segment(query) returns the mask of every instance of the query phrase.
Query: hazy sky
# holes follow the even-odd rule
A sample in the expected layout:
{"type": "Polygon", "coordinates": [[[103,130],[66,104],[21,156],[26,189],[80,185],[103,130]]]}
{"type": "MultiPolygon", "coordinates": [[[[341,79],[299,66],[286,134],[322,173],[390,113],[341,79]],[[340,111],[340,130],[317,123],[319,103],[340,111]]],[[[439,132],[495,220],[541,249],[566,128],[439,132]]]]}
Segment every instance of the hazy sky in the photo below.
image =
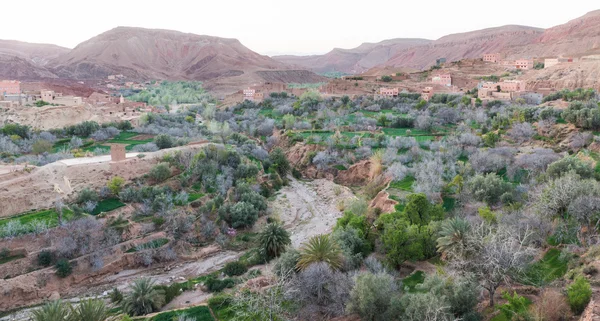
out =
{"type": "Polygon", "coordinates": [[[144,0],[105,0],[92,2],[79,0],[24,0],[20,1],[1,1],[0,39],[6,39],[56,44],[70,48],[100,33],[118,26],[128,26],[169,29],[200,34],[239,39],[247,47],[262,54],[307,54],[324,53],[334,48],[353,48],[364,42],[375,42],[392,38],[419,38],[436,39],[444,35],[510,24],[526,25],[545,28],[564,23],[593,10],[600,9],[600,4],[595,0],[574,0],[563,2],[532,0],[479,1],[471,0],[414,0],[371,0],[367,1],[349,0],[302,0],[298,1],[272,0],[239,1],[225,0],[168,0],[164,1],[144,0]]]}

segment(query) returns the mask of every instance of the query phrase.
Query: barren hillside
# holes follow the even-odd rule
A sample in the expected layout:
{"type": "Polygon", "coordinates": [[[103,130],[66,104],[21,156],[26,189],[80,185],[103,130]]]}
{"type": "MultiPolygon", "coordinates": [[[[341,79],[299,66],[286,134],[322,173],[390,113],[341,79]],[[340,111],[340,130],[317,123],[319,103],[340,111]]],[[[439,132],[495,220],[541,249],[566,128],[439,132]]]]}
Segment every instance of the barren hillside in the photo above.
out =
{"type": "Polygon", "coordinates": [[[364,43],[358,47],[351,49],[344,49],[336,48],[324,55],[302,56],[280,56],[272,57],[276,60],[289,64],[300,66],[318,72],[330,72],[337,71],[347,73],[360,73],[385,62],[397,53],[411,47],[427,44],[431,40],[421,39],[391,39],[376,43],[364,43]]]}
{"type": "Polygon", "coordinates": [[[55,73],[61,77],[83,79],[103,78],[110,74],[120,73],[133,78],[182,79],[205,80],[220,77],[238,76],[250,71],[285,69],[285,65],[268,57],[260,55],[243,46],[238,40],[182,33],[175,31],[122,27],[117,27],[80,44],[70,52],[53,61],[55,73]]]}

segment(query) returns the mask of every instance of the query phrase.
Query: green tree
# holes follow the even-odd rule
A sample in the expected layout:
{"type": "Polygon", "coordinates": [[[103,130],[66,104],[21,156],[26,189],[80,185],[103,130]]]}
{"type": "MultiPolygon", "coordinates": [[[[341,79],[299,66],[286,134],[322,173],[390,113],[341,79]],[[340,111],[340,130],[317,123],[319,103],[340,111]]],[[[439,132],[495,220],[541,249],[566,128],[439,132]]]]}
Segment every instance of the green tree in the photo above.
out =
{"type": "Polygon", "coordinates": [[[281,148],[277,147],[270,153],[269,158],[271,162],[271,168],[272,166],[282,178],[285,178],[290,171],[291,170],[291,166],[285,154],[281,148]]]}
{"type": "Polygon", "coordinates": [[[121,191],[125,182],[123,178],[119,176],[114,176],[107,184],[107,186],[113,195],[118,195],[121,191]]]}
{"type": "Polygon", "coordinates": [[[437,240],[437,244],[438,252],[443,253],[462,251],[466,245],[465,238],[471,227],[469,221],[458,217],[454,217],[443,222],[439,232],[439,236],[437,240]]]}
{"type": "Polygon", "coordinates": [[[105,304],[102,300],[98,299],[88,299],[86,300],[80,301],[78,305],[73,309],[74,321],[108,321],[109,317],[109,311],[105,304]]]}
{"type": "Polygon", "coordinates": [[[295,125],[296,120],[295,116],[291,114],[287,114],[283,116],[282,120],[285,128],[288,129],[293,129],[294,123],[295,125]]]}
{"type": "Polygon", "coordinates": [[[498,307],[507,320],[528,320],[531,318],[528,307],[531,302],[526,298],[517,294],[515,291],[512,296],[508,292],[504,292],[502,297],[508,302],[498,307]]]}
{"type": "Polygon", "coordinates": [[[421,225],[427,225],[431,220],[437,221],[443,219],[444,211],[441,205],[432,205],[427,199],[425,194],[420,193],[418,194],[412,194],[407,197],[407,205],[405,206],[404,213],[410,224],[421,225]]]}
{"type": "Polygon", "coordinates": [[[170,135],[164,134],[159,134],[154,138],[154,142],[157,146],[160,149],[164,149],[173,147],[174,143],[173,139],[170,135]]]}
{"type": "Polygon", "coordinates": [[[259,241],[261,250],[264,251],[265,255],[269,258],[273,258],[277,257],[282,254],[285,250],[287,246],[291,244],[290,234],[278,223],[270,223],[262,231],[259,236],[259,241]]]}
{"type": "Polygon", "coordinates": [[[123,311],[133,316],[138,316],[148,314],[159,310],[164,303],[164,292],[155,288],[154,286],[154,282],[147,278],[136,279],[133,285],[131,293],[129,294],[123,299],[122,306],[123,311]]]}
{"type": "Polygon", "coordinates": [[[581,314],[585,309],[591,299],[592,294],[592,290],[590,285],[588,281],[582,276],[578,276],[575,280],[567,289],[567,295],[568,301],[572,311],[577,314],[581,314]]]}
{"type": "Polygon", "coordinates": [[[301,248],[301,253],[300,258],[297,264],[298,269],[302,270],[314,263],[323,262],[329,265],[330,268],[334,270],[339,270],[343,264],[341,251],[337,244],[327,235],[317,235],[310,238],[308,242],[301,248]]]}
{"type": "Polygon", "coordinates": [[[56,273],[59,277],[64,278],[68,276],[72,273],[72,269],[70,261],[66,259],[60,259],[56,264],[55,269],[56,267],[56,273]]]}
{"type": "Polygon", "coordinates": [[[73,321],[73,314],[70,305],[59,300],[57,300],[46,304],[39,309],[32,311],[32,321],[73,321]]]}
{"type": "Polygon", "coordinates": [[[390,82],[394,79],[392,77],[388,75],[385,75],[381,77],[381,80],[384,82],[390,82]]]}
{"type": "Polygon", "coordinates": [[[393,318],[388,313],[395,298],[399,298],[399,292],[394,279],[391,275],[384,273],[375,274],[368,272],[356,276],[355,284],[350,294],[350,298],[347,306],[347,310],[352,313],[356,313],[360,315],[362,320],[370,321],[389,320],[393,318]]]}

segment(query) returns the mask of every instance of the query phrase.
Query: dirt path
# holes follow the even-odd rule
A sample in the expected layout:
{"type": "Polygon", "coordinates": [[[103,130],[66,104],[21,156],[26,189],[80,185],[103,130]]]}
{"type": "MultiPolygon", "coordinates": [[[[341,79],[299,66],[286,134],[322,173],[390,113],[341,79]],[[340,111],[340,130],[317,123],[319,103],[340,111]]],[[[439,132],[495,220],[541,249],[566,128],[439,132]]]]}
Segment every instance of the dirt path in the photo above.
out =
{"type": "Polygon", "coordinates": [[[275,200],[271,205],[274,215],[278,217],[282,222],[291,235],[292,245],[297,248],[311,237],[315,235],[329,233],[335,225],[337,219],[344,214],[337,207],[338,202],[354,198],[353,193],[347,188],[336,184],[326,179],[319,179],[309,182],[305,182],[292,179],[289,185],[283,188],[275,200]]]}

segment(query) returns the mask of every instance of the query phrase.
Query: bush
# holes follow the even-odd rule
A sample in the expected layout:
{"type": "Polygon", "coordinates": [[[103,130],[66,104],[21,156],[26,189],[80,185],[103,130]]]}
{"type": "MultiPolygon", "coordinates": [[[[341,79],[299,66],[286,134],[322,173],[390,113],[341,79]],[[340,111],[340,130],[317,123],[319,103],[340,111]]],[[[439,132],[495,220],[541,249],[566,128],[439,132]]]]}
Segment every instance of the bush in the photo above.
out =
{"type": "Polygon", "coordinates": [[[219,292],[225,289],[226,288],[232,288],[235,284],[235,280],[231,278],[226,278],[222,280],[218,279],[213,276],[209,276],[205,282],[204,284],[209,292],[219,292]]]}
{"type": "Polygon", "coordinates": [[[66,259],[60,259],[56,264],[56,273],[59,277],[64,278],[68,276],[72,273],[72,267],[70,262],[66,259]]]}
{"type": "Polygon", "coordinates": [[[575,280],[567,289],[567,295],[568,301],[572,311],[576,314],[581,314],[585,309],[591,298],[592,294],[592,290],[590,285],[588,281],[583,277],[579,276],[575,280]]]}
{"type": "Polygon", "coordinates": [[[585,163],[576,157],[565,157],[550,164],[548,167],[546,172],[550,177],[555,178],[560,177],[565,174],[571,171],[575,171],[581,178],[590,178],[594,176],[594,171],[590,164],[585,163]]]}
{"type": "Polygon", "coordinates": [[[121,291],[116,288],[114,288],[109,294],[109,295],[111,302],[116,304],[121,303],[121,302],[123,299],[123,295],[121,291]]]}
{"type": "Polygon", "coordinates": [[[80,191],[77,197],[76,203],[81,205],[90,202],[97,202],[99,199],[97,192],[93,190],[88,188],[84,188],[84,189],[80,191]]]}
{"type": "Polygon", "coordinates": [[[38,265],[45,267],[47,267],[53,264],[55,259],[55,256],[53,252],[48,250],[42,250],[38,255],[37,259],[38,265]]]}
{"type": "Polygon", "coordinates": [[[233,261],[235,262],[231,262],[227,263],[223,269],[223,272],[228,276],[237,276],[242,275],[247,272],[248,269],[247,269],[246,265],[238,261],[233,261]]]}
{"type": "Polygon", "coordinates": [[[170,135],[164,134],[159,134],[154,138],[154,142],[159,149],[171,148],[174,144],[174,140],[173,139],[170,135]]]}
{"type": "Polygon", "coordinates": [[[300,258],[300,253],[297,249],[290,248],[282,254],[276,262],[274,266],[273,270],[276,275],[281,278],[287,278],[293,275],[297,270],[296,266],[300,258]]]}
{"type": "Polygon", "coordinates": [[[52,150],[53,145],[50,141],[41,139],[36,141],[35,141],[32,146],[32,152],[39,155],[44,153],[51,152],[52,150]]]}
{"type": "Polygon", "coordinates": [[[107,186],[113,195],[117,195],[121,192],[123,185],[125,181],[122,177],[118,176],[114,176],[107,184],[107,186]]]}
{"type": "Polygon", "coordinates": [[[347,307],[348,311],[359,314],[363,320],[390,320],[393,316],[388,314],[394,300],[399,294],[396,283],[393,277],[384,273],[374,274],[368,272],[360,274],[356,277],[355,284],[350,294],[350,299],[347,307]]]}
{"type": "Polygon", "coordinates": [[[166,163],[161,163],[153,167],[149,173],[149,177],[156,182],[160,182],[164,181],[170,177],[171,175],[171,170],[169,169],[169,165],[166,163]]]}
{"type": "Polygon", "coordinates": [[[491,173],[486,175],[477,175],[473,177],[467,182],[467,186],[474,198],[479,201],[483,201],[489,204],[497,204],[503,194],[512,192],[512,186],[510,183],[506,182],[499,176],[494,173],[491,173]]]}

